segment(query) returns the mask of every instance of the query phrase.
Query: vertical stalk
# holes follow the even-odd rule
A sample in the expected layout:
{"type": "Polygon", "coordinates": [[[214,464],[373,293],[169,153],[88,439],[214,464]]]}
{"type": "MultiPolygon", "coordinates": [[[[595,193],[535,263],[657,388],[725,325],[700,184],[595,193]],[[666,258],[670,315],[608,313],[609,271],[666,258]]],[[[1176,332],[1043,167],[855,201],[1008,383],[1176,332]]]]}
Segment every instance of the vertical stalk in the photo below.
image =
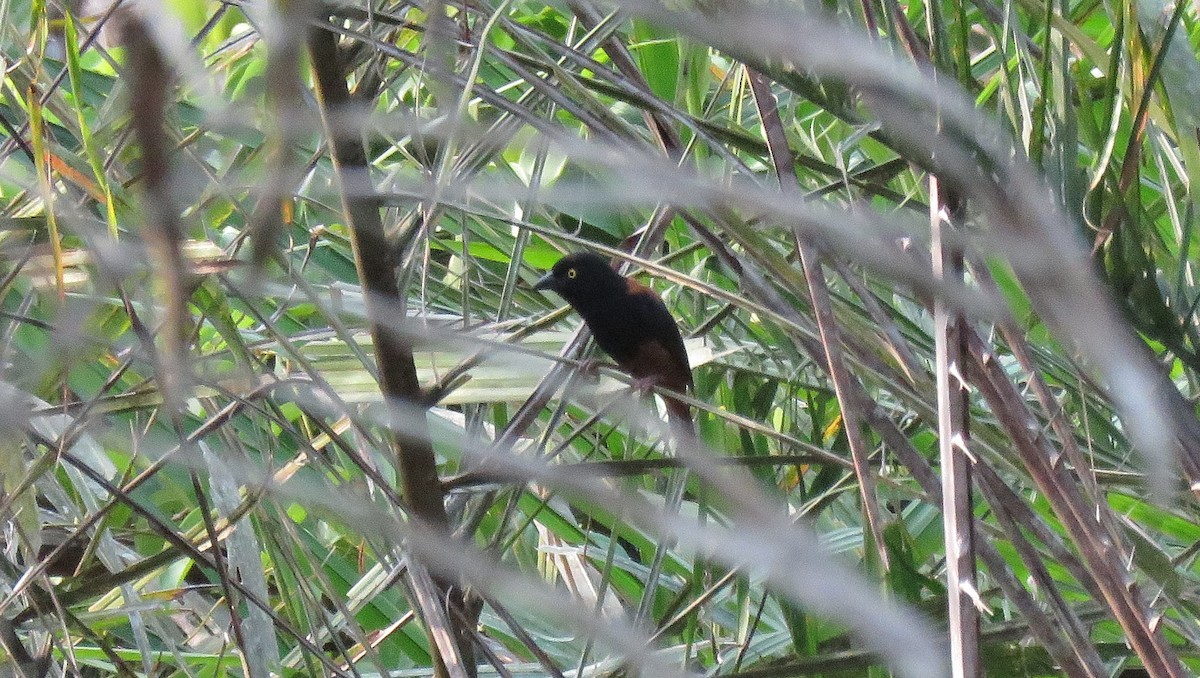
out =
{"type": "MultiPolygon", "coordinates": [[[[450,538],[449,522],[426,417],[411,344],[400,333],[388,329],[404,322],[404,318],[385,318],[384,301],[401,299],[399,286],[388,256],[389,249],[376,198],[371,194],[366,151],[358,133],[345,130],[337,117],[349,106],[350,96],[334,33],[323,29],[311,29],[307,40],[315,76],[316,93],[348,225],[356,267],[362,286],[382,394],[392,410],[391,441],[401,478],[402,491],[411,519],[438,538],[450,538]]],[[[431,648],[435,650],[435,677],[475,676],[472,639],[475,614],[468,610],[462,589],[434,572],[432,592],[414,567],[410,567],[410,584],[423,611],[431,648]]]]}
{"type": "MultiPolygon", "coordinates": [[[[940,296],[934,300],[935,350],[939,443],[942,478],[943,521],[946,555],[948,619],[952,673],[955,678],[975,678],[981,675],[979,648],[980,619],[976,603],[978,596],[975,566],[972,474],[969,448],[968,396],[962,368],[966,347],[962,325],[966,319],[959,313],[947,308],[944,300],[940,296]]],[[[932,265],[935,278],[960,284],[963,277],[963,256],[960,249],[946,245],[945,236],[958,204],[934,175],[929,175],[930,219],[932,239],[932,265]]]]}

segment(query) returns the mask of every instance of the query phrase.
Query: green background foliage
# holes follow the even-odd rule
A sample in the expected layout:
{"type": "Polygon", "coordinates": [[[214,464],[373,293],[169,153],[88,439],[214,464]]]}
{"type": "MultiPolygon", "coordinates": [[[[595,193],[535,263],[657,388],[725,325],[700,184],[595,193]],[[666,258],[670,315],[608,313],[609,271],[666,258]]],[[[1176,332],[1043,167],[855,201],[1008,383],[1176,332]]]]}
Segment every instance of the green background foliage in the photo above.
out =
{"type": "MultiPolygon", "coordinates": [[[[831,615],[845,591],[863,591],[923,617],[913,638],[945,641],[947,590],[942,508],[927,481],[939,464],[934,297],[961,312],[1014,394],[1000,406],[981,389],[981,367],[956,366],[968,394],[971,457],[984,486],[971,507],[977,535],[997,556],[977,559],[983,665],[988,676],[1115,675],[1148,661],[1095,581],[1120,574],[1182,671],[1200,672],[1196,500],[1185,488],[1199,479],[1162,461],[1190,447],[1182,432],[1158,456],[1142,448],[1126,400],[1193,421],[1200,361],[1194,184],[1200,179],[1200,37],[1193,5],[1083,0],[780,3],[548,4],[514,1],[411,3],[173,2],[140,11],[173,78],[162,82],[170,174],[156,194],[129,108],[140,99],[118,15],[56,2],[1,0],[0,313],[5,434],[0,440],[4,530],[0,615],[12,637],[66,675],[428,675],[434,668],[428,617],[404,571],[425,552],[412,549],[398,471],[344,199],[371,189],[402,298],[385,300],[378,321],[408,338],[421,384],[439,395],[418,417],[428,422],[455,542],[487,566],[522,575],[601,625],[623,618],[672,667],[705,675],[886,675],[907,669],[868,639],[878,620],[831,615]],[[634,262],[626,271],[660,292],[682,328],[695,369],[697,429],[707,451],[754,492],[738,497],[670,450],[649,398],[637,398],[622,375],[602,367],[599,382],[573,370],[588,353],[569,349],[579,318],[530,286],[563,253],[587,247],[634,262]],[[308,30],[333,30],[354,103],[332,126],[365,147],[370,183],[347,184],[336,171],[306,41],[308,30]],[[845,577],[793,591],[755,568],[772,540],[795,545],[811,531],[845,577]],[[930,269],[930,170],[968,198],[950,238],[965,260],[965,281],[937,282],[930,269]],[[747,530],[744,553],[729,536],[706,554],[629,515],[632,507],[662,507],[675,521],[737,536],[748,504],[779,519],[747,530]],[[1042,486],[1015,430],[1034,431],[1056,477],[1077,483],[1104,552],[1065,523],[1072,504],[1042,486]],[[183,286],[170,287],[147,236],[163,210],[180,225],[183,286]],[[509,452],[586,480],[597,495],[559,481],[520,482],[520,468],[489,476],[509,452]],[[1160,370],[1172,396],[1113,379],[1124,362],[1160,370]],[[796,34],[796,60],[781,55],[790,23],[754,34],[772,16],[849,30],[796,34]],[[1138,348],[1096,360],[1111,314],[1138,348]],[[751,89],[764,76],[780,113],[773,127],[751,89]],[[813,247],[825,302],[805,277],[801,243],[813,247]],[[818,310],[830,311],[840,358],[832,368],[818,310]],[[1055,237],[1016,227],[1025,214],[1048,215],[1055,237]],[[521,405],[548,383],[556,387],[519,428],[521,405]],[[1094,302],[1095,329],[1056,310],[1094,302]],[[839,398],[830,369],[845,371],[859,396],[839,398]],[[1041,181],[1038,201],[1018,181],[1026,167],[1041,181]],[[1017,600],[1022,593],[1055,632],[1049,635],[1017,600]],[[793,157],[781,160],[768,135],[778,130],[793,157]],[[933,102],[945,102],[945,126],[931,130],[933,102]],[[856,470],[852,437],[861,439],[866,464],[856,470]]],[[[476,625],[480,673],[622,675],[642,652],[500,586],[475,581],[486,601],[476,625]]]]}

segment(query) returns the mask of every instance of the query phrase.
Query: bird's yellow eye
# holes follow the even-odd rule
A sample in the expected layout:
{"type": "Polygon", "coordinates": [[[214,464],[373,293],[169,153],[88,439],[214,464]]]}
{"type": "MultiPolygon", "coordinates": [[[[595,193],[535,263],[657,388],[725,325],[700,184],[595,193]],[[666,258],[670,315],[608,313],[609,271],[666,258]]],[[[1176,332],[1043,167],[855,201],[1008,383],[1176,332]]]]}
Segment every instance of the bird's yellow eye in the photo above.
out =
{"type": "Polygon", "coordinates": [[[571,279],[573,279],[577,277],[577,270],[574,268],[568,269],[567,276],[567,277],[571,279]]]}

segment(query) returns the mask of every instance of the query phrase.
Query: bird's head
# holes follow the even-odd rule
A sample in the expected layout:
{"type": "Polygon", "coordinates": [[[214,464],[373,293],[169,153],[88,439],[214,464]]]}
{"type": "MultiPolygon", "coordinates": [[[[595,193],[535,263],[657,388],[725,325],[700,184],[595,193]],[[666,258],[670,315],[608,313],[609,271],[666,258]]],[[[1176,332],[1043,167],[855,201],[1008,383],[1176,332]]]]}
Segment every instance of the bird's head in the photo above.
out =
{"type": "Polygon", "coordinates": [[[560,259],[549,272],[535,283],[534,289],[555,291],[576,308],[598,298],[611,294],[625,292],[627,283],[625,279],[613,269],[603,257],[590,252],[577,252],[560,259]]]}

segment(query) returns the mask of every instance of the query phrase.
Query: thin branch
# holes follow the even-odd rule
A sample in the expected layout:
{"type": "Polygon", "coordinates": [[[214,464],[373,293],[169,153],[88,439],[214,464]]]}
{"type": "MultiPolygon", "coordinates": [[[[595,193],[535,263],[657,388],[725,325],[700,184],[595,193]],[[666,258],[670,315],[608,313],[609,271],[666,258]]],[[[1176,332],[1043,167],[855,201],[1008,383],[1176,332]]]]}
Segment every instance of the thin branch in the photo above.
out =
{"type": "MultiPolygon", "coordinates": [[[[842,342],[820,261],[820,254],[815,246],[796,232],[797,245],[820,337],[823,356],[833,383],[861,492],[863,509],[879,560],[885,570],[890,567],[875,488],[874,475],[868,461],[869,451],[863,438],[863,420],[851,401],[852,379],[844,362],[842,342]]],[[[747,67],[747,72],[781,188],[799,197],[799,185],[794,172],[795,163],[779,115],[776,100],[766,77],[747,67]]]]}

